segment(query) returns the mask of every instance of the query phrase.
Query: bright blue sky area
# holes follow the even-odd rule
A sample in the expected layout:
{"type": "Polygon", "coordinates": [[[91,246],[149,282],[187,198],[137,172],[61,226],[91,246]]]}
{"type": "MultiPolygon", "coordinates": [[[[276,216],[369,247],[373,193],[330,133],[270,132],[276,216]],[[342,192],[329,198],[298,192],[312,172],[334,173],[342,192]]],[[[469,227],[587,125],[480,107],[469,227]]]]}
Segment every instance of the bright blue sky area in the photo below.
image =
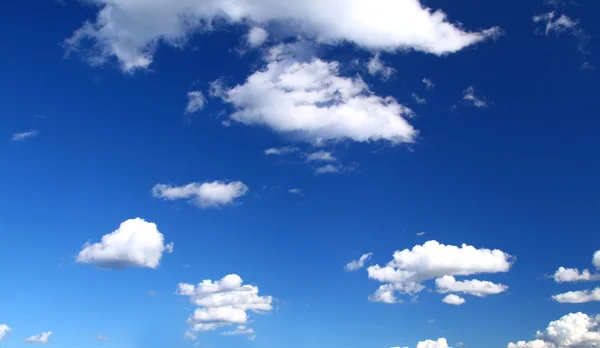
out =
{"type": "MultiPolygon", "coordinates": [[[[418,341],[446,337],[451,346],[462,340],[469,347],[504,347],[508,342],[533,339],[536,330],[570,312],[598,313],[598,303],[564,304],[550,300],[555,293],[593,288],[593,284],[557,284],[543,277],[561,267],[591,268],[592,254],[599,249],[600,195],[598,70],[580,68],[584,59],[598,67],[598,5],[590,0],[558,11],[580,20],[580,25],[591,37],[586,55],[577,50],[577,39],[567,33],[560,36],[535,34],[531,16],[552,10],[540,1],[427,1],[427,6],[440,9],[470,30],[499,25],[506,35],[442,57],[418,52],[382,53],[381,59],[398,72],[387,81],[359,72],[374,93],[393,97],[416,112],[410,122],[421,133],[415,144],[394,146],[383,143],[338,142],[326,148],[347,163],[357,163],[357,170],[337,174],[315,175],[312,167],[293,157],[265,156],[265,148],[291,146],[313,149],[265,127],[237,125],[223,128],[221,112],[231,113],[231,107],[209,97],[206,107],[185,121],[186,92],[198,89],[208,95],[208,83],[224,76],[234,86],[262,66],[260,49],[241,56],[234,51],[246,29],[243,25],[194,36],[183,50],[160,44],[150,69],[125,75],[114,60],[98,69],[75,58],[64,59],[63,41],[98,9],[75,1],[12,1],[0,13],[4,49],[0,61],[3,91],[0,95],[0,152],[4,188],[0,208],[0,274],[0,321],[13,329],[0,345],[4,348],[23,347],[23,338],[52,330],[52,347],[186,347],[192,344],[183,337],[193,305],[175,293],[178,282],[196,283],[234,273],[279,300],[277,309],[265,315],[250,315],[257,339],[201,334],[198,341],[202,347],[369,347],[414,346],[418,341]],[[370,264],[387,264],[395,250],[409,249],[428,240],[504,250],[518,259],[509,272],[475,277],[508,285],[507,293],[481,298],[469,296],[462,307],[442,304],[440,294],[422,291],[418,303],[393,304],[373,303],[367,297],[382,284],[368,278],[365,270],[344,272],[344,264],[372,251],[370,264]],[[74,261],[83,244],[117,229],[121,222],[137,216],[156,223],[168,242],[175,242],[174,254],[165,254],[158,269],[101,270],[74,261]],[[179,185],[224,179],[244,182],[250,190],[232,206],[202,210],[183,201],[165,201],[153,198],[150,189],[158,183],[179,185]],[[450,111],[469,85],[488,100],[487,109],[464,105],[450,111]],[[13,134],[36,129],[40,133],[23,141],[10,141],[13,134]],[[428,105],[415,104],[411,92],[427,98],[428,105]],[[437,84],[427,92],[421,80],[427,76],[437,84]],[[291,188],[302,188],[303,196],[288,193],[291,188]],[[105,343],[95,339],[97,333],[110,337],[105,343]]],[[[348,44],[315,48],[321,59],[340,61],[344,75],[352,59],[370,60],[371,53],[348,44]]]]}

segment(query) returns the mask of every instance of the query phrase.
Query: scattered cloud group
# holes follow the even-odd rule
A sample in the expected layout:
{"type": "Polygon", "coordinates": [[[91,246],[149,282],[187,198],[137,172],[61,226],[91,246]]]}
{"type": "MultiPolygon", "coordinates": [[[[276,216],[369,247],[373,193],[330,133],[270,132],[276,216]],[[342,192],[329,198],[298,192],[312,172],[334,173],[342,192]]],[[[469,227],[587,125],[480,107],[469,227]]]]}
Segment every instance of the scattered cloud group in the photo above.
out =
{"type": "MultiPolygon", "coordinates": [[[[419,0],[393,1],[377,1],[361,0],[349,2],[341,7],[336,0],[324,0],[312,3],[310,7],[300,1],[264,0],[208,0],[200,2],[192,0],[134,0],[123,2],[108,0],[96,0],[99,10],[94,20],[86,22],[65,41],[66,54],[78,53],[92,66],[100,66],[115,57],[124,72],[148,68],[152,63],[154,54],[160,43],[182,48],[190,36],[196,33],[207,33],[216,25],[244,23],[264,24],[277,23],[283,28],[280,34],[288,33],[290,37],[302,36],[323,44],[336,44],[342,42],[350,42],[367,49],[392,51],[403,50],[415,50],[438,55],[452,53],[498,35],[502,31],[496,27],[480,31],[468,32],[461,25],[448,22],[447,17],[441,10],[433,10],[423,6],[419,0]]],[[[260,34],[255,42],[261,42],[260,34]]]]}
{"type": "Polygon", "coordinates": [[[345,270],[348,271],[355,271],[360,269],[364,267],[365,262],[369,260],[371,258],[372,254],[373,253],[368,253],[363,255],[357,260],[355,260],[350,262],[345,266],[345,270]]]}
{"type": "Polygon", "coordinates": [[[186,199],[190,202],[201,208],[212,208],[230,205],[235,203],[237,198],[244,196],[248,192],[248,188],[243,182],[237,181],[230,182],[228,181],[214,181],[201,183],[194,182],[183,186],[176,186],[164,184],[158,184],[153,187],[152,192],[153,197],[170,201],[175,200],[186,199]]]}
{"type": "Polygon", "coordinates": [[[51,330],[48,332],[44,332],[40,334],[29,337],[24,339],[25,343],[40,344],[48,344],[50,341],[50,337],[52,334],[51,330]]]}
{"type": "Polygon", "coordinates": [[[39,131],[35,130],[31,130],[25,132],[15,133],[11,136],[11,140],[17,142],[24,141],[30,138],[35,137],[39,134],[39,131]]]}
{"type": "Polygon", "coordinates": [[[188,320],[190,328],[186,334],[188,338],[195,340],[198,334],[236,325],[237,329],[221,332],[225,335],[239,335],[244,334],[253,335],[254,331],[247,327],[249,321],[248,310],[259,315],[273,310],[272,303],[274,299],[270,296],[258,296],[259,290],[257,286],[243,284],[242,278],[235,274],[230,274],[218,281],[205,280],[196,285],[182,283],[178,285],[177,295],[187,296],[194,305],[198,306],[188,320]]]}
{"type": "Polygon", "coordinates": [[[164,236],[158,229],[156,224],[140,218],[136,218],[127,220],[121,223],[118,229],[108,234],[103,236],[100,242],[92,244],[86,243],[77,256],[76,261],[80,263],[92,264],[100,268],[115,269],[122,269],[128,267],[142,267],[154,269],[158,267],[162,258],[164,251],[172,253],[173,249],[173,243],[165,244],[164,236]]]}
{"type": "Polygon", "coordinates": [[[510,255],[500,250],[480,249],[464,244],[460,247],[441,244],[436,241],[429,241],[421,245],[417,245],[410,249],[395,252],[392,260],[386,266],[374,265],[367,268],[369,278],[384,283],[370,298],[374,302],[394,303],[398,302],[396,293],[413,295],[425,289],[423,282],[438,278],[435,283],[441,293],[458,292],[479,296],[483,296],[498,293],[505,290],[506,286],[477,280],[472,280],[457,282],[453,276],[468,276],[478,274],[508,272],[512,265],[514,258],[510,255]]]}
{"type": "Polygon", "coordinates": [[[242,124],[267,126],[276,132],[292,135],[314,144],[321,144],[325,141],[351,140],[358,142],[385,141],[394,144],[413,142],[418,132],[407,122],[406,117],[414,114],[410,109],[400,104],[392,97],[381,97],[373,94],[360,77],[341,77],[339,71],[339,62],[328,62],[315,58],[305,61],[298,59],[290,45],[280,45],[271,49],[265,67],[249,76],[243,84],[228,89],[218,82],[212,84],[212,95],[218,97],[235,108],[229,119],[242,124]]]}
{"type": "Polygon", "coordinates": [[[564,316],[558,320],[550,322],[547,328],[543,331],[536,332],[536,339],[532,341],[520,341],[516,343],[509,343],[507,348],[541,348],[594,347],[600,346],[600,316],[592,317],[580,312],[576,313],[571,313],[564,316]]]}
{"type": "MultiPolygon", "coordinates": [[[[600,281],[600,274],[590,272],[587,268],[580,272],[577,268],[567,268],[560,266],[553,276],[556,283],[575,282],[600,281]]],[[[553,300],[560,303],[584,303],[596,301],[600,301],[600,287],[597,287],[592,290],[571,291],[551,296],[553,300]]],[[[592,258],[592,264],[598,269],[600,269],[600,250],[595,252],[592,258]]]]}

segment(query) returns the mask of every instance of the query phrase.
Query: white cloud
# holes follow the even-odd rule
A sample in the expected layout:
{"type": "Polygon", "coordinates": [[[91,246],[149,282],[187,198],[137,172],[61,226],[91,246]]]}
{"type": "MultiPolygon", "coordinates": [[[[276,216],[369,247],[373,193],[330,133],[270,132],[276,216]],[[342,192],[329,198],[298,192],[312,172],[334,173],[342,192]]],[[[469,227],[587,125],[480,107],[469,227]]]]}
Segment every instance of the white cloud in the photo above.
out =
{"type": "Polygon", "coordinates": [[[474,106],[478,108],[485,108],[489,105],[485,98],[476,95],[475,89],[471,86],[469,86],[464,92],[463,90],[462,102],[467,105],[474,106]]]}
{"type": "Polygon", "coordinates": [[[425,234],[425,232],[420,232],[416,233],[416,236],[424,236],[425,234]]]}
{"type": "Polygon", "coordinates": [[[10,327],[5,324],[0,324],[0,341],[1,341],[5,338],[8,333],[12,331],[10,327]]]}
{"type": "Polygon", "coordinates": [[[369,260],[371,258],[372,254],[373,253],[366,253],[368,254],[364,254],[357,260],[355,260],[350,262],[345,266],[345,270],[348,271],[355,271],[360,269],[364,267],[365,262],[369,260]]]}
{"type": "Polygon", "coordinates": [[[270,148],[265,150],[264,153],[267,155],[272,155],[281,156],[300,151],[300,149],[296,147],[284,146],[286,147],[274,148],[270,148]]]}
{"type": "MultiPolygon", "coordinates": [[[[568,34],[572,36],[577,40],[579,52],[585,56],[586,55],[591,54],[587,47],[590,40],[590,35],[584,30],[580,26],[579,20],[570,18],[569,16],[562,14],[559,17],[556,12],[552,11],[552,12],[545,13],[533,16],[533,23],[540,23],[544,25],[543,32],[546,36],[553,34],[557,36],[564,34],[568,34]]],[[[582,64],[582,68],[593,69],[593,67],[586,59],[582,64]]],[[[538,28],[536,31],[540,31],[538,28]]]]}
{"type": "Polygon", "coordinates": [[[380,52],[376,52],[374,56],[368,61],[367,66],[367,70],[370,75],[377,76],[381,76],[382,79],[385,80],[389,79],[396,71],[394,68],[386,66],[380,58],[380,52]]]}
{"type": "Polygon", "coordinates": [[[28,131],[19,133],[14,133],[11,138],[12,141],[24,141],[28,139],[29,138],[35,137],[40,133],[36,130],[32,130],[28,131]]]}
{"type": "Polygon", "coordinates": [[[248,187],[243,183],[239,181],[227,182],[229,181],[215,181],[200,183],[195,182],[182,186],[175,186],[163,184],[158,184],[153,187],[152,191],[153,197],[168,200],[190,199],[190,202],[201,208],[208,208],[219,207],[233,204],[237,198],[244,196],[248,191],[248,187]]]}
{"type": "Polygon", "coordinates": [[[600,250],[599,250],[595,252],[593,256],[592,263],[595,267],[600,268],[600,250]]]}
{"type": "Polygon", "coordinates": [[[338,164],[327,164],[327,165],[320,167],[316,168],[315,170],[315,174],[329,174],[340,173],[344,169],[342,165],[338,164]]]}
{"type": "MultiPolygon", "coordinates": [[[[258,314],[273,311],[272,303],[274,299],[270,296],[260,296],[258,287],[251,285],[243,285],[243,279],[233,273],[217,281],[205,280],[195,286],[191,284],[181,283],[178,286],[177,294],[189,297],[191,302],[198,307],[188,321],[190,328],[186,336],[194,339],[198,333],[214,330],[238,324],[237,331],[243,330],[247,332],[252,329],[245,327],[249,321],[248,310],[258,314]]],[[[231,331],[225,335],[232,335],[231,331]]]]}
{"type": "Polygon", "coordinates": [[[256,47],[260,46],[267,40],[269,35],[267,31],[263,28],[259,27],[252,27],[249,31],[247,37],[247,41],[250,47],[256,47]]]}
{"type": "Polygon", "coordinates": [[[136,218],[127,220],[121,223],[118,229],[109,234],[103,236],[101,242],[92,244],[86,243],[75,260],[80,263],[92,264],[101,268],[118,269],[122,269],[126,267],[144,267],[153,269],[158,267],[164,251],[172,252],[173,247],[172,243],[165,245],[163,235],[158,229],[156,224],[144,220],[140,218],[136,218]]]}
{"type": "Polygon", "coordinates": [[[247,326],[239,325],[235,330],[222,332],[221,335],[229,336],[242,335],[252,335],[254,334],[254,330],[250,328],[245,327],[247,326]]]}
{"type": "Polygon", "coordinates": [[[545,0],[544,3],[549,6],[556,8],[561,8],[571,6],[576,6],[579,4],[574,0],[545,0]]]}
{"type": "Polygon", "coordinates": [[[422,341],[417,344],[417,348],[449,348],[447,341],[445,338],[440,338],[436,341],[430,340],[422,341]]]}
{"type": "Polygon", "coordinates": [[[456,347],[461,347],[465,346],[465,343],[461,341],[460,341],[456,343],[455,346],[456,347]]]}
{"type": "Polygon", "coordinates": [[[489,295],[499,294],[507,290],[508,286],[501,284],[497,284],[488,281],[472,280],[457,281],[453,276],[446,275],[435,280],[437,291],[441,293],[456,292],[482,297],[489,295]]]}
{"type": "Polygon", "coordinates": [[[24,340],[27,343],[40,344],[48,344],[49,342],[50,337],[52,334],[51,330],[48,332],[44,332],[38,335],[33,336],[29,337],[24,340]]]}
{"type": "Polygon", "coordinates": [[[539,348],[596,347],[600,346],[600,316],[592,317],[580,312],[576,313],[571,313],[564,316],[558,320],[552,321],[544,331],[538,331],[536,334],[536,340],[527,342],[523,341],[508,344],[507,348],[539,348]]]}
{"type": "Polygon", "coordinates": [[[461,305],[465,303],[466,302],[465,299],[457,295],[453,294],[449,294],[442,299],[442,302],[452,305],[461,305]]]}
{"type": "Polygon", "coordinates": [[[266,126],[277,132],[296,136],[302,140],[318,144],[328,141],[341,140],[351,140],[359,142],[386,141],[394,144],[414,142],[417,132],[405,118],[414,114],[410,109],[400,104],[392,97],[381,97],[374,95],[359,77],[340,77],[339,72],[339,64],[335,62],[328,62],[315,58],[308,61],[298,61],[291,51],[298,48],[290,45],[280,45],[271,49],[266,67],[262,70],[253,73],[243,84],[227,89],[218,82],[212,84],[212,95],[220,97],[223,101],[232,105],[236,109],[230,116],[230,120],[247,125],[259,125],[266,126]]]}
{"type": "Polygon", "coordinates": [[[324,151],[321,150],[307,155],[307,157],[306,161],[309,162],[320,162],[318,161],[325,162],[333,162],[337,160],[330,152],[324,151]]]}
{"type": "Polygon", "coordinates": [[[427,104],[427,100],[424,98],[418,96],[417,94],[413,93],[412,92],[412,96],[417,103],[418,104],[423,105],[427,104]]]}
{"type": "Polygon", "coordinates": [[[101,341],[107,341],[108,339],[108,337],[103,335],[97,335],[97,339],[101,341]]]}
{"type": "Polygon", "coordinates": [[[600,301],[600,286],[592,290],[572,291],[551,296],[553,300],[560,303],[584,303],[600,301]]]}
{"type": "Polygon", "coordinates": [[[393,300],[395,292],[414,294],[425,288],[421,283],[427,280],[438,278],[446,275],[453,276],[465,276],[477,274],[508,272],[512,264],[514,258],[501,250],[480,249],[464,244],[460,247],[441,244],[436,241],[429,241],[421,245],[414,246],[412,250],[406,249],[394,252],[393,259],[385,266],[376,265],[367,267],[369,278],[388,284],[385,288],[379,287],[380,296],[372,296],[372,300],[382,299],[393,300]]]}
{"type": "Polygon", "coordinates": [[[302,189],[296,188],[291,188],[293,189],[289,189],[288,192],[294,194],[300,194],[300,196],[303,192],[302,189]]]}
{"type": "Polygon", "coordinates": [[[188,101],[185,111],[186,114],[191,114],[195,113],[204,108],[206,101],[205,97],[201,91],[191,91],[187,93],[188,101]]]}
{"type": "Polygon", "coordinates": [[[593,274],[587,269],[585,269],[580,273],[578,269],[570,268],[560,267],[553,276],[555,282],[559,283],[568,282],[591,281],[595,281],[600,280],[600,274],[593,274]]]}
{"type": "Polygon", "coordinates": [[[289,33],[291,37],[301,36],[315,39],[318,43],[329,44],[349,42],[368,49],[392,51],[403,50],[414,50],[441,55],[455,52],[489,38],[495,38],[501,31],[498,27],[476,32],[467,32],[460,25],[449,23],[444,12],[424,7],[419,0],[391,1],[381,0],[360,0],[348,2],[341,6],[337,0],[325,0],[314,2],[279,0],[200,0],[130,0],[125,2],[114,0],[92,0],[99,8],[95,20],[87,22],[64,42],[68,52],[80,52],[92,66],[102,65],[110,58],[116,58],[125,72],[147,68],[151,65],[155,51],[161,43],[181,48],[193,34],[209,32],[215,24],[253,23],[251,25],[263,25],[275,22],[283,27],[282,34],[289,33]]]}
{"type": "Polygon", "coordinates": [[[422,82],[424,83],[427,90],[432,90],[435,86],[435,84],[431,79],[427,78],[423,78],[422,82]]]}

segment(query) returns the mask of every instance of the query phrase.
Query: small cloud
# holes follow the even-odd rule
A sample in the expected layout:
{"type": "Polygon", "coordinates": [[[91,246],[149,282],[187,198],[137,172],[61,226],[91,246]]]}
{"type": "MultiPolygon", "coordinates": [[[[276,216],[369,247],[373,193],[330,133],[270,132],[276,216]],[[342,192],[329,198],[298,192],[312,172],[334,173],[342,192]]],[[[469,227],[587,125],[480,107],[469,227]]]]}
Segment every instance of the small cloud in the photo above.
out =
{"type": "Polygon", "coordinates": [[[578,5],[577,1],[573,0],[545,0],[544,3],[545,5],[556,8],[563,8],[571,6],[578,6],[578,5]]]}
{"type": "Polygon", "coordinates": [[[226,181],[214,181],[201,183],[194,182],[183,186],[176,186],[164,184],[157,184],[152,189],[152,193],[153,197],[165,200],[170,200],[189,199],[190,203],[194,204],[200,208],[216,208],[229,205],[234,204],[236,199],[246,195],[248,188],[245,184],[239,181],[230,182],[226,181]]]}
{"type": "Polygon", "coordinates": [[[149,290],[148,292],[148,296],[153,297],[156,295],[155,291],[153,290],[149,290]]]}
{"type": "Polygon", "coordinates": [[[306,162],[319,162],[317,161],[326,162],[334,162],[337,160],[330,152],[324,151],[318,151],[307,155],[307,156],[306,162]]]}
{"type": "Polygon", "coordinates": [[[247,42],[250,47],[256,47],[260,46],[267,40],[269,35],[267,31],[263,28],[259,27],[252,27],[248,33],[247,38],[247,42]]]}
{"type": "Polygon", "coordinates": [[[38,335],[35,335],[24,339],[25,344],[26,343],[39,344],[48,344],[49,342],[50,336],[53,335],[51,331],[47,332],[44,332],[38,335]]]}
{"type": "Polygon", "coordinates": [[[457,295],[453,294],[450,294],[448,295],[442,299],[442,303],[443,302],[447,304],[454,305],[458,306],[463,304],[466,302],[465,299],[457,295]]]}
{"type": "Polygon", "coordinates": [[[342,169],[342,166],[338,164],[334,165],[332,164],[328,164],[326,165],[315,169],[315,174],[327,174],[340,173],[342,169]]]}
{"type": "Polygon", "coordinates": [[[103,335],[97,335],[97,339],[101,341],[107,341],[108,339],[108,337],[103,335]]]}
{"type": "Polygon", "coordinates": [[[364,267],[365,262],[369,260],[373,254],[374,253],[368,253],[363,255],[357,260],[355,260],[350,262],[345,266],[345,270],[348,271],[355,271],[360,269],[364,267]]]}
{"type": "Polygon", "coordinates": [[[435,319],[431,319],[427,321],[429,322],[427,323],[431,323],[430,324],[435,322],[435,319]]]}
{"type": "Polygon", "coordinates": [[[388,80],[396,71],[395,69],[387,66],[385,66],[384,62],[380,58],[380,54],[378,51],[369,61],[367,64],[367,69],[370,75],[375,76],[379,75],[383,80],[388,80]]]}
{"type": "Polygon", "coordinates": [[[205,104],[206,104],[206,100],[202,92],[200,91],[190,91],[192,92],[188,92],[187,96],[188,100],[187,105],[185,110],[185,114],[192,114],[197,112],[204,108],[205,104]]]}
{"type": "Polygon", "coordinates": [[[469,106],[473,106],[479,108],[487,108],[489,103],[485,98],[477,95],[475,89],[470,85],[467,89],[462,92],[462,99],[451,108],[454,109],[458,108],[458,105],[461,104],[469,106]]]}
{"type": "Polygon", "coordinates": [[[425,98],[422,98],[417,95],[418,94],[412,93],[412,96],[416,102],[420,105],[424,105],[428,103],[427,102],[425,98]]]}
{"type": "Polygon", "coordinates": [[[293,153],[300,151],[300,149],[296,147],[284,146],[285,147],[274,148],[270,148],[265,150],[264,153],[267,155],[281,156],[293,153]]]}
{"type": "Polygon", "coordinates": [[[29,131],[18,133],[13,134],[11,138],[12,141],[16,141],[16,142],[20,141],[24,141],[30,138],[35,137],[40,133],[36,130],[31,130],[29,131]]]}
{"type": "Polygon", "coordinates": [[[416,236],[421,236],[425,235],[425,232],[420,232],[416,233],[416,236]]]}
{"type": "Polygon", "coordinates": [[[5,324],[0,324],[0,341],[1,341],[5,338],[8,333],[12,331],[12,329],[5,324]]]}
{"type": "Polygon", "coordinates": [[[289,189],[288,192],[292,194],[303,195],[303,190],[298,188],[291,188],[293,189],[289,189]]]}
{"type": "Polygon", "coordinates": [[[435,84],[431,79],[427,78],[423,78],[422,82],[424,83],[427,90],[431,90],[434,89],[435,85],[435,84]]]}
{"type": "Polygon", "coordinates": [[[460,341],[456,343],[455,346],[456,347],[464,347],[465,345],[465,343],[461,341],[460,341]]]}

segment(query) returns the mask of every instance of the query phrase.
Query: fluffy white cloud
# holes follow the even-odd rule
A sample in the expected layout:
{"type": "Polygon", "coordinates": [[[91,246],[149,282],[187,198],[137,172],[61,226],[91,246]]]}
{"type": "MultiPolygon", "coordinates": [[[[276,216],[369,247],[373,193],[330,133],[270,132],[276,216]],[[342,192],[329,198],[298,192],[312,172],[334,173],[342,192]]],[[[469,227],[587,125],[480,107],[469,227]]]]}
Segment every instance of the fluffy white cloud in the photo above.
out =
{"type": "Polygon", "coordinates": [[[600,268],[600,250],[599,250],[595,252],[593,256],[592,263],[595,267],[600,268]]]}
{"type": "Polygon", "coordinates": [[[523,341],[508,344],[507,348],[553,348],[600,347],[600,316],[592,317],[580,312],[577,313],[571,313],[564,316],[558,320],[552,321],[544,331],[538,331],[536,334],[536,340],[527,342],[523,341]]]}
{"type": "Polygon", "coordinates": [[[320,162],[318,161],[327,162],[333,162],[337,160],[330,152],[324,151],[321,151],[323,150],[308,154],[307,157],[306,161],[309,162],[320,162]]]}
{"type": "Polygon", "coordinates": [[[364,267],[365,262],[371,258],[372,254],[373,253],[366,253],[368,254],[364,254],[357,260],[355,260],[350,262],[345,266],[345,270],[350,271],[355,271],[360,269],[364,267]]]}
{"type": "Polygon", "coordinates": [[[40,344],[48,344],[52,333],[51,331],[47,332],[44,332],[40,334],[26,338],[23,340],[27,343],[40,344]]]}
{"type": "Polygon", "coordinates": [[[570,268],[560,267],[553,276],[555,282],[559,283],[568,282],[591,281],[595,281],[600,280],[600,274],[592,274],[587,268],[580,272],[578,269],[570,268]]]}
{"type": "Polygon", "coordinates": [[[417,344],[417,348],[449,348],[448,341],[444,338],[440,338],[436,341],[430,340],[422,341],[417,344]]]}
{"type": "Polygon", "coordinates": [[[465,303],[466,302],[465,299],[457,295],[453,294],[449,294],[442,299],[442,302],[452,305],[461,305],[465,303]]]}
{"type": "Polygon", "coordinates": [[[560,303],[583,303],[600,301],[600,286],[592,290],[572,291],[551,296],[553,300],[560,303]]]}
{"type": "Polygon", "coordinates": [[[423,78],[422,82],[424,83],[427,90],[432,90],[435,86],[435,84],[431,79],[427,78],[423,78]]]}
{"type": "Polygon", "coordinates": [[[300,149],[296,147],[284,146],[286,147],[274,148],[270,148],[265,150],[264,152],[266,155],[270,155],[281,156],[300,151],[300,149]]]}
{"type": "Polygon", "coordinates": [[[414,141],[417,132],[407,121],[405,117],[414,115],[410,109],[400,104],[392,97],[381,97],[374,95],[359,77],[339,77],[339,64],[335,62],[327,62],[316,58],[308,61],[298,61],[289,45],[271,48],[266,68],[252,74],[243,84],[227,89],[217,82],[212,84],[212,95],[220,97],[223,101],[232,105],[236,109],[229,117],[233,121],[248,125],[261,125],[266,126],[277,132],[293,135],[305,141],[316,143],[332,140],[351,140],[359,142],[377,141],[381,140],[396,144],[414,141]]]}
{"type": "Polygon", "coordinates": [[[370,75],[376,76],[380,76],[384,80],[389,79],[396,71],[394,68],[386,66],[380,58],[380,53],[376,52],[374,56],[368,61],[367,66],[367,70],[370,75]]]}
{"type": "Polygon", "coordinates": [[[493,295],[501,293],[507,290],[508,286],[501,284],[497,284],[488,281],[472,280],[457,281],[453,276],[446,275],[435,280],[438,292],[442,293],[455,292],[459,292],[480,297],[484,297],[488,295],[493,295]]]}
{"type": "Polygon", "coordinates": [[[185,111],[186,114],[190,114],[195,113],[204,108],[206,101],[205,97],[201,91],[190,91],[192,92],[188,92],[187,96],[188,98],[188,102],[185,111]]]}
{"type": "Polygon", "coordinates": [[[249,31],[247,37],[247,41],[250,47],[257,47],[263,44],[268,38],[268,33],[264,28],[258,27],[252,27],[249,31]]]}
{"type": "Polygon", "coordinates": [[[5,324],[0,324],[0,341],[1,341],[5,338],[8,333],[12,331],[10,327],[5,324]]]}
{"type": "Polygon", "coordinates": [[[441,244],[436,241],[429,241],[421,245],[414,246],[412,250],[406,249],[394,252],[393,259],[385,266],[376,265],[367,267],[369,278],[388,284],[388,287],[380,287],[378,296],[372,295],[371,300],[384,299],[391,300],[395,292],[413,294],[425,289],[421,282],[445,276],[466,276],[475,274],[508,272],[513,262],[513,257],[500,250],[480,249],[464,244],[460,247],[441,244]]]}
{"type": "MultiPolygon", "coordinates": [[[[272,311],[273,298],[269,296],[260,296],[258,287],[251,285],[243,285],[243,279],[237,275],[231,274],[217,281],[205,280],[195,286],[191,284],[181,283],[178,286],[177,294],[189,297],[191,302],[198,307],[188,321],[190,328],[186,336],[194,339],[199,332],[212,331],[222,327],[238,325],[237,331],[243,331],[247,334],[251,334],[250,329],[245,326],[249,320],[248,312],[261,313],[272,311]]],[[[230,331],[225,335],[232,335],[230,331]]]]}
{"type": "Polygon", "coordinates": [[[118,229],[109,234],[103,236],[101,242],[92,244],[86,243],[75,260],[80,263],[86,263],[95,265],[100,268],[121,269],[128,267],[144,267],[153,269],[158,267],[164,251],[171,253],[173,250],[173,243],[165,245],[163,234],[159,231],[155,223],[148,222],[140,218],[136,218],[127,220],[121,223],[118,229]]]}
{"type": "Polygon", "coordinates": [[[245,195],[248,191],[248,187],[243,183],[239,181],[230,182],[224,181],[214,181],[201,183],[194,182],[183,186],[175,186],[163,184],[158,184],[153,187],[152,192],[153,197],[168,200],[188,199],[200,208],[208,208],[226,206],[234,203],[236,199],[245,195]]]}
{"type": "Polygon", "coordinates": [[[40,133],[36,130],[32,130],[28,131],[19,133],[14,133],[11,138],[12,141],[24,141],[29,138],[35,137],[40,133]]]}
{"type": "Polygon", "coordinates": [[[411,49],[439,55],[456,52],[466,47],[498,35],[502,30],[495,28],[474,32],[465,31],[461,26],[448,22],[444,12],[424,7],[419,0],[392,1],[384,0],[361,0],[346,2],[341,6],[338,0],[324,0],[313,2],[278,0],[152,0],[91,0],[99,9],[94,21],[88,21],[69,38],[64,41],[68,52],[81,52],[91,65],[101,65],[114,56],[119,62],[123,71],[130,72],[139,68],[147,68],[152,62],[154,53],[161,42],[181,48],[192,34],[210,30],[217,19],[221,23],[247,23],[262,25],[275,22],[285,29],[280,33],[313,38],[318,42],[326,44],[349,42],[368,49],[392,51],[411,49]]]}

